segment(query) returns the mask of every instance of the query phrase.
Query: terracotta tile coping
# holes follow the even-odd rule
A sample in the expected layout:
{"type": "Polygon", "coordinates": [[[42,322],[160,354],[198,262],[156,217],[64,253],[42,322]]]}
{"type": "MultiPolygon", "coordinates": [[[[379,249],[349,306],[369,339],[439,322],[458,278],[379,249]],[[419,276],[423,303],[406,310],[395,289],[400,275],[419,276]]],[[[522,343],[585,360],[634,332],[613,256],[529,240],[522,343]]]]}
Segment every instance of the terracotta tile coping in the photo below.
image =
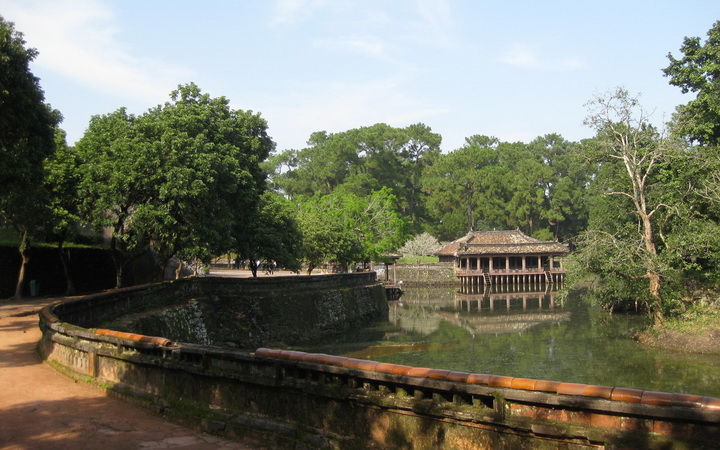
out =
{"type": "MultiPolygon", "coordinates": [[[[123,332],[106,329],[95,329],[94,334],[126,339],[138,342],[142,342],[154,344],[163,347],[169,346],[173,344],[172,340],[162,337],[147,336],[139,334],[123,332]]],[[[59,323],[61,322],[57,316],[52,312],[52,307],[62,303],[60,302],[56,302],[41,309],[40,314],[45,321],[52,324],[59,323]]]]}
{"type": "Polygon", "coordinates": [[[162,347],[171,345],[172,341],[166,338],[149,336],[131,333],[117,331],[105,329],[96,329],[95,334],[114,337],[140,342],[144,342],[153,343],[157,345],[162,347]]]}
{"type": "MultiPolygon", "coordinates": [[[[508,388],[513,389],[608,399],[609,400],[659,406],[675,406],[707,409],[720,412],[720,398],[696,395],[647,391],[635,389],[590,385],[482,374],[460,372],[438,369],[414,367],[324,354],[264,348],[258,348],[254,353],[261,357],[327,364],[352,369],[356,369],[416,377],[508,388]]],[[[173,345],[171,339],[97,328],[95,334],[154,344],[163,347],[173,345]]],[[[44,320],[50,323],[59,323],[59,318],[46,306],[40,313],[44,320]]]]}
{"type": "Polygon", "coordinates": [[[634,389],[540,380],[483,374],[468,373],[437,369],[414,367],[315,353],[259,348],[254,353],[258,356],[302,362],[314,362],[347,368],[409,376],[508,388],[522,390],[607,399],[608,400],[658,406],[674,406],[706,409],[720,411],[720,398],[683,394],[646,391],[634,389]]]}

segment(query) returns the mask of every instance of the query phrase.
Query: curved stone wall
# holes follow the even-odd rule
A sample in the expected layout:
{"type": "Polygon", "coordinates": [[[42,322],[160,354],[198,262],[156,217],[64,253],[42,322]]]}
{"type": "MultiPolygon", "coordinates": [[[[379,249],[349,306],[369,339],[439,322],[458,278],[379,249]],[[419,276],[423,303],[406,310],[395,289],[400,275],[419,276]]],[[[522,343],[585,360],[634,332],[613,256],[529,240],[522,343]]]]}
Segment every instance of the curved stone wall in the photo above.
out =
{"type": "MultiPolygon", "coordinates": [[[[259,348],[255,352],[175,342],[167,338],[141,335],[87,325],[138,304],[169,293],[167,289],[153,286],[133,291],[113,292],[47,307],[40,314],[43,337],[39,345],[41,355],[77,375],[87,377],[119,393],[142,402],[167,416],[208,431],[230,437],[253,436],[269,446],[355,448],[380,447],[421,448],[541,448],[605,446],[640,448],[716,446],[720,430],[720,400],[716,398],[458,372],[426,368],[418,368],[335,356],[259,348]]],[[[209,289],[213,281],[173,285],[197,293],[209,289]]],[[[309,280],[295,289],[311,291],[333,280],[309,280]]],[[[365,282],[352,276],[344,281],[362,286],[365,282]]],[[[217,289],[230,289],[230,284],[216,284],[217,289]]]]}
{"type": "Polygon", "coordinates": [[[339,333],[374,319],[386,319],[388,308],[383,286],[375,280],[374,273],[325,275],[312,277],[230,278],[209,277],[185,279],[169,282],[110,291],[89,296],[59,306],[54,310],[67,322],[86,327],[110,328],[137,334],[162,336],[173,341],[195,344],[224,346],[252,350],[258,347],[276,344],[296,344],[339,333]]]}

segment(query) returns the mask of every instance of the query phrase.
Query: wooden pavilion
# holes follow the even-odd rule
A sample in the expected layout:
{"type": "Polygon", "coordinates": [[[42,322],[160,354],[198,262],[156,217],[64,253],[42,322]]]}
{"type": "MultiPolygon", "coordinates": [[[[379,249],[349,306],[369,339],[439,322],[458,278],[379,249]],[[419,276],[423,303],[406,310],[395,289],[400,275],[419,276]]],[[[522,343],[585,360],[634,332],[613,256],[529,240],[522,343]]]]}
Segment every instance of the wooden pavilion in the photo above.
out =
{"type": "Polygon", "coordinates": [[[442,262],[453,262],[456,276],[463,286],[496,285],[527,283],[560,283],[564,280],[565,270],[563,266],[563,257],[570,253],[567,245],[554,241],[544,242],[528,236],[517,230],[504,230],[502,231],[472,231],[463,237],[444,246],[436,254],[442,262]]]}

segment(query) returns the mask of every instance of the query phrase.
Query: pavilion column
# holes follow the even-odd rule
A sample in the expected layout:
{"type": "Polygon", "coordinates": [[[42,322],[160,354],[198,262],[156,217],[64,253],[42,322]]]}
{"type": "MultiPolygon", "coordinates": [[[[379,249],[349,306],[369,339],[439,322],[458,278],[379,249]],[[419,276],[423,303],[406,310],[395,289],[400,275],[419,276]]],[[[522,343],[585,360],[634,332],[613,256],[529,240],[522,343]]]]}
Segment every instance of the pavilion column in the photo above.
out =
{"type": "Polygon", "coordinates": [[[537,258],[537,262],[538,270],[541,271],[542,269],[542,263],[541,256],[538,256],[537,258]]]}
{"type": "Polygon", "coordinates": [[[506,272],[509,272],[510,267],[509,266],[509,256],[506,256],[505,261],[505,266],[506,272]]]}
{"type": "Polygon", "coordinates": [[[549,258],[549,262],[550,270],[552,271],[554,268],[554,257],[552,254],[549,258]]]}
{"type": "Polygon", "coordinates": [[[524,254],[522,257],[522,270],[523,272],[526,271],[526,257],[524,254]]]}
{"type": "Polygon", "coordinates": [[[489,272],[492,273],[493,271],[493,257],[489,257],[489,272]]]}
{"type": "Polygon", "coordinates": [[[482,272],[481,263],[481,257],[478,256],[477,259],[477,263],[476,261],[477,267],[477,271],[482,272]]]}

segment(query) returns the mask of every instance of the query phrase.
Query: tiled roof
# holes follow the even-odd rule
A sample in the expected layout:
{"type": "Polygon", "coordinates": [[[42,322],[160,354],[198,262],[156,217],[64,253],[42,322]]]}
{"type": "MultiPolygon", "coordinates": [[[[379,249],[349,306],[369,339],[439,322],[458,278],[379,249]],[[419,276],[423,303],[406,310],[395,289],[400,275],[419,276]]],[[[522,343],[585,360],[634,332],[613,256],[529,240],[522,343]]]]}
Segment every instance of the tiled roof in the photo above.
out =
{"type": "Polygon", "coordinates": [[[504,254],[538,254],[543,253],[562,254],[569,253],[567,246],[558,242],[543,242],[528,236],[517,230],[504,230],[502,231],[472,231],[463,237],[448,244],[435,253],[439,256],[472,255],[491,254],[495,255],[504,254]]]}

